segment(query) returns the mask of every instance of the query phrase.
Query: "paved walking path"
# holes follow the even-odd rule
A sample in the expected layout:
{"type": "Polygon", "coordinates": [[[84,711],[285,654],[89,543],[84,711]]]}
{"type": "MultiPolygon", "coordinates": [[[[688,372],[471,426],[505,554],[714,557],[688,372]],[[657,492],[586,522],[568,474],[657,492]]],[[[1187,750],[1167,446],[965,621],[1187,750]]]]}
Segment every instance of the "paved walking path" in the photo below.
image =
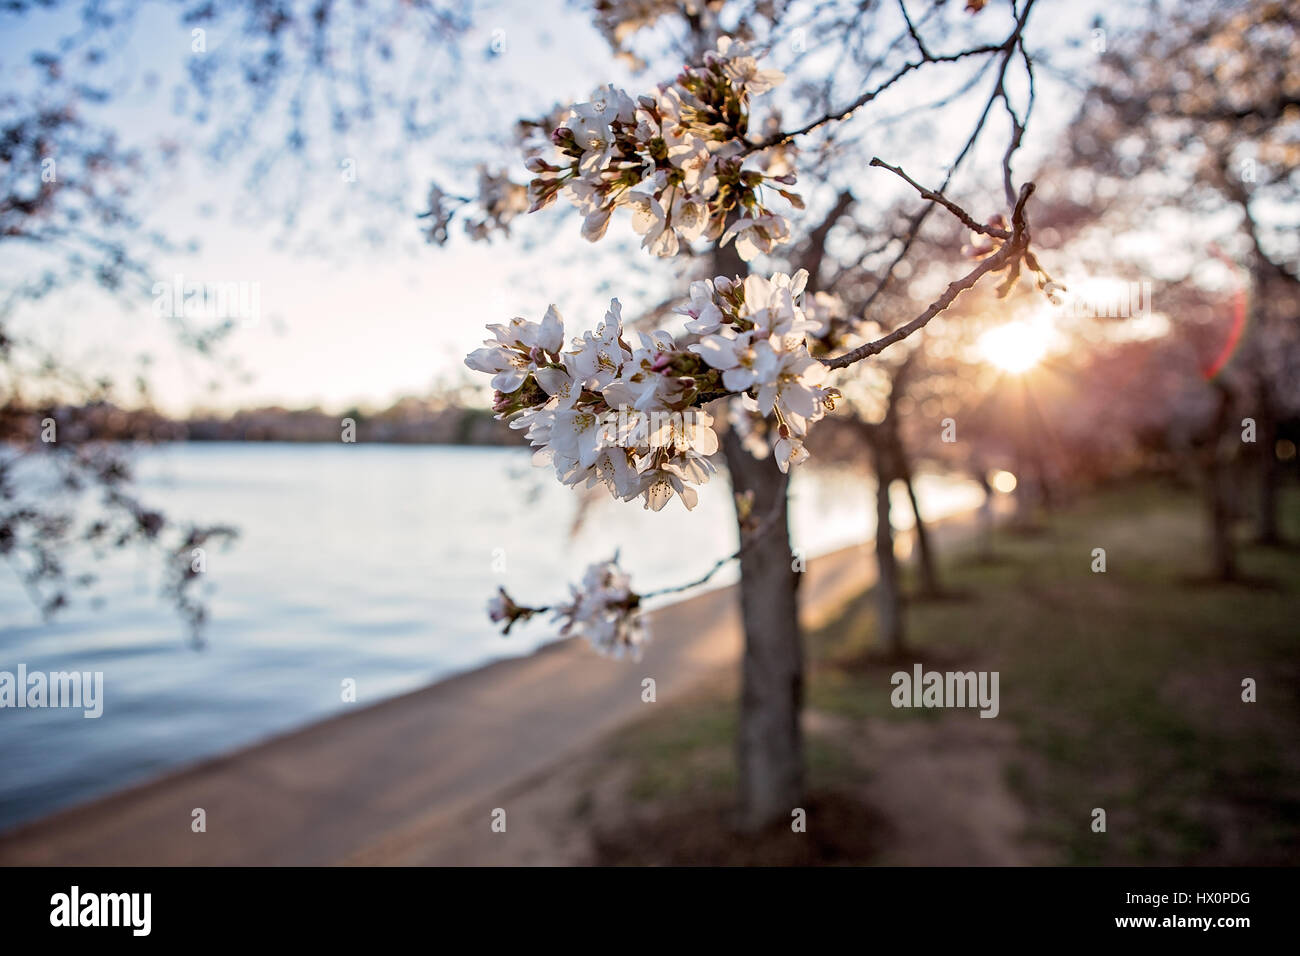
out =
{"type": "MultiPolygon", "coordinates": [[[[740,636],[734,588],[724,588],[652,612],[652,640],[641,663],[621,662],[599,657],[582,642],[569,639],[529,656],[498,662],[405,695],[331,719],[52,816],[0,836],[0,865],[320,865],[344,861],[435,812],[458,813],[581,751],[641,712],[641,679],[655,677],[658,700],[666,700],[738,661],[740,636]],[[192,810],[206,810],[207,832],[191,832],[192,810]]],[[[869,583],[875,572],[870,550],[859,545],[811,561],[800,591],[809,624],[818,624],[869,583]]]]}

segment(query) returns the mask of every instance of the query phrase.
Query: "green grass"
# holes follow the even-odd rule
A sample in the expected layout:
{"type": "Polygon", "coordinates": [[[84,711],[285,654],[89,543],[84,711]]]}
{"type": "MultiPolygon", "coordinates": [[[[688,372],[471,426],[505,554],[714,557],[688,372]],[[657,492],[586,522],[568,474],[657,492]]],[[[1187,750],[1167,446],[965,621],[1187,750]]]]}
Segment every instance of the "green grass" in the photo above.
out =
{"type": "Polygon", "coordinates": [[[638,723],[615,738],[612,753],[614,759],[627,761],[633,768],[627,794],[632,800],[679,799],[689,794],[701,795],[731,792],[735,786],[735,766],[732,751],[736,734],[737,702],[734,690],[697,697],[667,706],[662,713],[638,723]]]}
{"type": "MultiPolygon", "coordinates": [[[[1248,585],[1207,583],[1205,529],[1198,499],[1185,491],[1152,483],[1105,491],[1056,516],[1035,536],[999,535],[995,562],[985,563],[960,553],[944,565],[944,585],[966,594],[968,599],[912,605],[908,614],[908,640],[920,661],[951,659],[963,668],[1000,671],[1001,716],[1016,723],[1024,755],[1006,768],[1008,782],[1031,807],[1034,837],[1072,863],[1195,862],[1206,858],[1278,862],[1300,845],[1300,672],[1297,660],[1300,550],[1242,546],[1240,561],[1248,585]],[[1088,825],[1093,806],[1107,809],[1108,833],[1093,834],[1088,825]],[[1241,702],[1243,677],[1258,681],[1259,703],[1241,702]],[[1106,549],[1107,573],[1091,572],[1092,550],[1106,549]]],[[[856,719],[917,719],[943,711],[893,710],[880,671],[847,666],[874,646],[870,595],[864,595],[842,620],[811,636],[811,705],[856,719]]],[[[1289,541],[1300,541],[1300,494],[1285,497],[1284,529],[1289,541]]]]}
{"type": "MultiPolygon", "coordinates": [[[[637,802],[676,801],[690,797],[704,799],[730,796],[736,789],[735,749],[738,701],[734,685],[721,692],[716,691],[671,704],[652,718],[640,721],[613,737],[607,758],[631,769],[625,796],[637,802]]],[[[810,735],[804,743],[808,777],[812,786],[832,785],[855,776],[855,766],[845,746],[823,735],[810,735]]]]}
{"type": "MultiPolygon", "coordinates": [[[[943,584],[963,597],[908,606],[909,653],[929,668],[1000,671],[1001,720],[1013,722],[1021,744],[1003,769],[1010,787],[1026,804],[1033,839],[1060,863],[1293,862],[1300,843],[1300,664],[1296,618],[1300,603],[1300,550],[1241,545],[1240,566],[1250,584],[1207,584],[1205,526],[1199,499],[1186,490],[1150,483],[1106,489],[1052,516],[1037,535],[998,534],[994,561],[983,562],[960,550],[943,557],[943,584]],[[1093,807],[1106,808],[1108,833],[1095,835],[1089,827],[1093,807]],[[1243,677],[1257,680],[1259,703],[1241,702],[1243,677]],[[1107,573],[1092,573],[1092,549],[1106,548],[1107,573]]],[[[889,704],[889,673],[901,666],[876,659],[871,594],[853,603],[840,620],[808,636],[808,707],[839,719],[843,729],[809,735],[808,752],[810,786],[833,786],[862,780],[867,771],[855,763],[862,721],[936,720],[945,710],[895,709],[889,704]]],[[[729,793],[734,786],[735,682],[666,707],[616,738],[612,756],[630,768],[629,796],[636,801],[681,800],[729,793]]],[[[1284,534],[1300,543],[1300,494],[1290,489],[1284,499],[1284,534]]]]}

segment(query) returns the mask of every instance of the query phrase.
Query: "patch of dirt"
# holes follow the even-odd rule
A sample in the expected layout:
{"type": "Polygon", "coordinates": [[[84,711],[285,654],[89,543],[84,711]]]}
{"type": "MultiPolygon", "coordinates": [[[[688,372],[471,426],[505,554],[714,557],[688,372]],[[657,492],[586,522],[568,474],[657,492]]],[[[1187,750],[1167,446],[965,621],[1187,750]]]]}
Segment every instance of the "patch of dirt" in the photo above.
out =
{"type": "Polygon", "coordinates": [[[600,821],[594,835],[596,863],[620,865],[836,865],[846,864],[1004,866],[1047,862],[1045,854],[1024,840],[1028,814],[1007,785],[1005,768],[1015,749],[1015,733],[1009,725],[963,713],[938,720],[856,722],[836,715],[808,713],[807,732],[834,739],[848,748],[863,782],[856,786],[812,792],[807,799],[807,833],[794,833],[784,821],[757,835],[738,835],[730,824],[732,805],[716,800],[688,806],[642,808],[634,815],[600,821]]]}
{"type": "Polygon", "coordinates": [[[432,815],[420,824],[392,834],[375,846],[347,861],[351,865],[443,866],[583,866],[596,862],[590,816],[594,807],[623,802],[628,770],[582,756],[481,803],[454,813],[432,815]],[[492,829],[493,812],[499,808],[505,811],[505,832],[492,829]]]}
{"type": "Polygon", "coordinates": [[[730,798],[704,793],[640,802],[628,798],[628,783],[634,769],[599,748],[478,807],[438,817],[400,833],[350,862],[365,864],[431,865],[588,865],[791,866],[828,865],[1023,865],[1050,861],[1024,841],[1028,813],[1008,787],[1005,767],[1016,754],[1015,734],[1009,723],[978,718],[973,712],[948,715],[939,719],[859,722],[835,715],[809,712],[804,723],[810,737],[820,737],[840,747],[853,764],[840,784],[812,790],[805,799],[806,832],[796,833],[785,820],[758,834],[741,834],[733,827],[734,806],[730,798]],[[507,832],[492,832],[491,811],[499,806],[507,811],[507,832]]]}
{"type": "Polygon", "coordinates": [[[629,822],[621,826],[601,828],[595,835],[596,862],[602,865],[739,866],[794,866],[859,864],[874,861],[889,830],[889,823],[855,794],[838,791],[810,792],[805,801],[807,832],[794,832],[790,824],[781,821],[756,834],[738,834],[732,825],[731,802],[716,801],[695,806],[679,808],[629,822]]]}
{"type": "Polygon", "coordinates": [[[1006,766],[1017,748],[1011,724],[982,718],[970,711],[928,721],[870,721],[858,745],[859,758],[871,768],[871,776],[862,798],[892,824],[892,835],[875,862],[888,865],[938,865],[985,866],[1030,865],[1044,862],[1042,852],[1028,845],[1024,836],[1029,821],[1027,812],[1007,784],[1006,766]]]}

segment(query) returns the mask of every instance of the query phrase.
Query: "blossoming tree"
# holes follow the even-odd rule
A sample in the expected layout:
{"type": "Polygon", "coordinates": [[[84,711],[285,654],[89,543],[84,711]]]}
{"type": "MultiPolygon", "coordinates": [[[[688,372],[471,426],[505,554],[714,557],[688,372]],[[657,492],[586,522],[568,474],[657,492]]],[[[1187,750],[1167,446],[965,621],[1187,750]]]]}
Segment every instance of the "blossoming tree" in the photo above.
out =
{"type": "MultiPolygon", "coordinates": [[[[700,584],[729,561],[739,561],[745,644],[739,739],[740,821],[750,829],[787,817],[802,797],[803,763],[799,718],[803,686],[803,662],[786,509],[787,474],[810,457],[805,442],[811,428],[833,410],[840,393],[832,378],[916,334],[986,275],[1001,274],[1004,294],[1027,271],[1050,294],[1051,281],[1032,254],[1026,206],[1033,184],[1013,189],[1010,163],[1029,117],[1013,108],[1004,80],[1013,61],[1033,75],[1022,34],[1034,0],[1016,6],[1005,38],[949,54],[933,54],[921,36],[927,21],[914,22],[901,3],[902,30],[891,52],[915,48],[888,78],[789,133],[769,122],[767,135],[755,139],[755,102],[785,78],[761,62],[759,52],[724,28],[723,4],[658,11],[682,13],[693,45],[691,62],[673,79],[636,98],[612,86],[554,115],[546,148],[527,157],[529,211],[538,212],[562,199],[582,213],[582,235],[595,243],[626,219],[648,254],[661,257],[695,255],[710,266],[675,306],[676,328],[631,329],[616,298],[594,330],[571,336],[554,304],[536,321],[521,317],[487,327],[491,336],[465,362],[491,378],[495,413],[530,440],[537,460],[569,487],[602,488],[615,498],[658,512],[676,496],[688,510],[697,504],[697,488],[717,474],[714,458],[721,450],[734,491],[741,544],[736,554],[721,556],[709,574],[671,591],[700,584]],[[1013,137],[1003,161],[1007,215],[980,223],[943,193],[919,185],[900,168],[872,160],[919,192],[926,204],[898,239],[903,246],[879,273],[875,294],[850,305],[817,290],[828,230],[854,201],[845,193],[794,254],[789,252],[797,230],[786,217],[804,206],[795,185],[798,140],[843,121],[915,70],[973,57],[987,59],[997,78],[974,130],[948,175],[969,155],[994,104],[1004,105],[1013,137]],[[864,319],[934,207],[943,207],[982,240],[969,270],[954,278],[923,311],[902,321],[879,321],[890,330],[875,336],[864,319]],[[749,264],[786,255],[792,260],[788,269],[750,272],[749,264]]],[[[502,590],[490,603],[490,616],[506,630],[544,612],[606,654],[636,656],[647,637],[641,610],[644,599],[614,559],[592,565],[568,598],[546,606],[523,603],[502,590]]],[[[465,216],[471,234],[481,236],[518,215],[523,192],[505,176],[482,176],[476,217],[465,216]]],[[[443,237],[450,216],[437,190],[430,216],[443,237]]],[[[779,15],[771,14],[769,47],[782,26],[779,15]]]]}
{"type": "Polygon", "coordinates": [[[1226,579],[1236,575],[1228,517],[1235,492],[1222,457],[1232,452],[1250,454],[1256,470],[1255,535],[1260,543],[1276,545],[1283,541],[1278,507],[1282,467],[1275,450],[1279,424],[1300,411],[1295,364],[1300,353],[1297,312],[1300,295],[1300,251],[1294,237],[1300,190],[1296,174],[1300,90],[1293,65],[1300,31],[1294,4],[1195,1],[1164,14],[1151,13],[1137,29],[1107,50],[1075,122],[1069,160],[1117,197],[1106,211],[1108,223],[1121,217],[1162,223],[1190,247],[1182,276],[1167,265],[1175,257],[1162,250],[1158,268],[1147,266],[1146,273],[1169,278],[1166,295],[1177,296],[1206,276],[1227,271],[1229,286],[1241,289],[1242,306],[1205,367],[1202,394],[1207,444],[1225,444],[1208,456],[1207,495],[1213,515],[1212,556],[1215,576],[1226,579]],[[1244,444],[1236,434],[1245,415],[1258,425],[1258,440],[1244,444]],[[1206,75],[1215,80],[1187,91],[1206,75]]]}

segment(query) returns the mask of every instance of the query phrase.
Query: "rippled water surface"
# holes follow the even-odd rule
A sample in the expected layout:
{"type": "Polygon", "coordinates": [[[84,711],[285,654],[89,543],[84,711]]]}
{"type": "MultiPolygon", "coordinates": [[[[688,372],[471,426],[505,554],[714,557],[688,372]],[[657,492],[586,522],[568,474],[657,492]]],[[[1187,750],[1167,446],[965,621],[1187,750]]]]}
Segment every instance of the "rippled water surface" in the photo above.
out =
{"type": "MultiPolygon", "coordinates": [[[[363,705],[498,658],[527,653],[555,636],[544,622],[516,628],[504,639],[486,621],[484,603],[501,583],[520,599],[544,602],[562,596],[587,564],[617,549],[640,591],[692,580],[737,545],[725,475],[702,489],[700,505],[689,515],[676,500],[658,515],[605,499],[586,509],[574,537],[577,497],[530,463],[528,450],[366,445],[210,444],[172,445],[140,453],[141,497],[178,518],[235,524],[242,532],[236,544],[209,553],[206,585],[212,616],[203,650],[194,650],[174,612],[161,599],[157,555],[124,551],[98,567],[103,607],[79,606],[44,625],[13,574],[0,578],[0,671],[103,671],[104,715],[96,720],[66,709],[0,709],[0,828],[207,756],[238,747],[353,706],[341,701],[341,680],[353,678],[363,705]]],[[[808,468],[795,479],[792,518],[795,546],[811,556],[862,540],[873,530],[872,488],[860,475],[808,468]]],[[[923,510],[932,517],[972,507],[980,496],[972,484],[926,476],[919,481],[923,510]]],[[[734,580],[734,572],[716,576],[711,587],[734,580]]]]}

